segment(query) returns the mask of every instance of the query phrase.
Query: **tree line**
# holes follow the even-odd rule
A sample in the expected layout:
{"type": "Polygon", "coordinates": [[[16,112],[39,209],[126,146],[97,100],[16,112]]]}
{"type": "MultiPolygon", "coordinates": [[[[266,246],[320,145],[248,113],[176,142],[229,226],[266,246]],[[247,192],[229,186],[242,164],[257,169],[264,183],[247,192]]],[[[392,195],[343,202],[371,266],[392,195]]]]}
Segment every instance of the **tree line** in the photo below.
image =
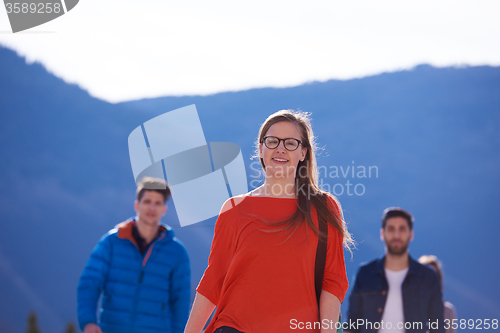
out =
{"type": "MultiPolygon", "coordinates": [[[[40,329],[39,329],[37,316],[36,316],[35,312],[31,312],[28,317],[28,319],[26,333],[42,333],[40,329]]],[[[66,327],[64,333],[75,333],[77,332],[75,326],[72,322],[69,322],[66,327]]]]}

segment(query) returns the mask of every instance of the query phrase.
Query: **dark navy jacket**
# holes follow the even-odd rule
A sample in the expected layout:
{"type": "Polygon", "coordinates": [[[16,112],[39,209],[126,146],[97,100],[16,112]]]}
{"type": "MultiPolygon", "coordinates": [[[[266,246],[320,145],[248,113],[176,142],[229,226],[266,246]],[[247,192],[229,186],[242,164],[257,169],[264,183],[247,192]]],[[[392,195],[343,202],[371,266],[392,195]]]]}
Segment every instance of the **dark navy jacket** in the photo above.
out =
{"type": "MultiPolygon", "coordinates": [[[[419,263],[410,257],[410,266],[402,285],[403,310],[406,326],[406,333],[413,333],[429,331],[435,333],[444,333],[443,317],[444,313],[442,295],[437,275],[433,270],[419,263]],[[437,320],[437,326],[428,327],[430,321],[435,324],[437,320]]],[[[349,298],[348,321],[344,325],[345,330],[353,333],[368,332],[372,333],[377,330],[377,323],[381,322],[387,296],[388,284],[384,269],[385,256],[360,267],[358,271],[353,289],[349,298]],[[355,325],[363,320],[363,325],[355,325]],[[373,325],[367,325],[368,321],[373,325]]]]}
{"type": "Polygon", "coordinates": [[[78,317],[81,330],[89,323],[98,323],[104,333],[182,333],[188,317],[190,302],[190,266],[187,252],[184,247],[174,236],[173,230],[167,226],[161,226],[162,231],[149,247],[144,256],[140,251],[133,236],[133,226],[136,221],[125,221],[103,237],[93,251],[80,279],[78,287],[78,317]],[[96,316],[98,301],[102,293],[99,321],[96,316]]]}

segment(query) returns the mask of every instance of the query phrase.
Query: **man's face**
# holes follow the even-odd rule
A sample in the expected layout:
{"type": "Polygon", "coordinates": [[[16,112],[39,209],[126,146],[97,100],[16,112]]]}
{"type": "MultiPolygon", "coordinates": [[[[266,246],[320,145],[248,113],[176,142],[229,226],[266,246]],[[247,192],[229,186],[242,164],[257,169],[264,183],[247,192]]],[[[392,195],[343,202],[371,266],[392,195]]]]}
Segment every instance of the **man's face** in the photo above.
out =
{"type": "Polygon", "coordinates": [[[413,240],[413,230],[410,230],[407,220],[402,217],[391,217],[386,222],[385,228],[381,230],[381,237],[382,241],[386,244],[387,253],[393,255],[402,255],[407,253],[408,247],[411,240],[413,240]]]}
{"type": "Polygon", "coordinates": [[[158,225],[161,218],[165,213],[167,209],[166,205],[161,194],[155,191],[145,191],[140,201],[136,201],[134,206],[138,216],[139,222],[146,224],[151,226],[158,225]]]}

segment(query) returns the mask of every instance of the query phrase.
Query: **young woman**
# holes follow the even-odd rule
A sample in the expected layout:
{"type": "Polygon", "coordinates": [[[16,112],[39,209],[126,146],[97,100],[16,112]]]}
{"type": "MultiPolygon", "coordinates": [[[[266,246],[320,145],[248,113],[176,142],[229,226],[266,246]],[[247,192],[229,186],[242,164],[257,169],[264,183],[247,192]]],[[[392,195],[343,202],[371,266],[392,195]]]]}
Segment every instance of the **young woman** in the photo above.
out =
{"type": "Polygon", "coordinates": [[[318,189],[318,175],[314,150],[314,137],[307,114],[284,110],[271,115],[261,126],[257,143],[258,153],[265,175],[264,185],[247,194],[229,199],[223,206],[215,227],[215,232],[208,266],[197,289],[197,293],[185,333],[200,333],[217,305],[217,309],[205,333],[236,332],[255,333],[270,332],[277,333],[293,331],[303,328],[308,332],[334,332],[342,301],[348,286],[344,261],[343,244],[348,246],[353,242],[341,218],[340,207],[333,196],[318,189]],[[318,216],[328,223],[327,254],[319,310],[315,292],[315,257],[319,237],[323,237],[318,228],[318,216]]]}

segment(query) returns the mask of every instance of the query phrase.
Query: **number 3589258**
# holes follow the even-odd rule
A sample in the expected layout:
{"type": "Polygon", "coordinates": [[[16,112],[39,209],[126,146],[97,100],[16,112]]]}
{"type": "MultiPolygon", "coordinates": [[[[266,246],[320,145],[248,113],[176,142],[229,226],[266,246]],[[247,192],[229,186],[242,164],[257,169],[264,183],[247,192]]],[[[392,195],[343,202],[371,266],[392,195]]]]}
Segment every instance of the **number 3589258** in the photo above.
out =
{"type": "Polygon", "coordinates": [[[499,325],[498,324],[498,319],[459,319],[461,320],[455,319],[452,320],[448,319],[444,319],[444,328],[447,329],[459,329],[457,328],[464,329],[498,329],[499,325]]]}
{"type": "Polygon", "coordinates": [[[60,3],[4,3],[8,14],[15,13],[15,14],[22,13],[32,13],[49,14],[54,13],[58,14],[63,10],[60,3]]]}

